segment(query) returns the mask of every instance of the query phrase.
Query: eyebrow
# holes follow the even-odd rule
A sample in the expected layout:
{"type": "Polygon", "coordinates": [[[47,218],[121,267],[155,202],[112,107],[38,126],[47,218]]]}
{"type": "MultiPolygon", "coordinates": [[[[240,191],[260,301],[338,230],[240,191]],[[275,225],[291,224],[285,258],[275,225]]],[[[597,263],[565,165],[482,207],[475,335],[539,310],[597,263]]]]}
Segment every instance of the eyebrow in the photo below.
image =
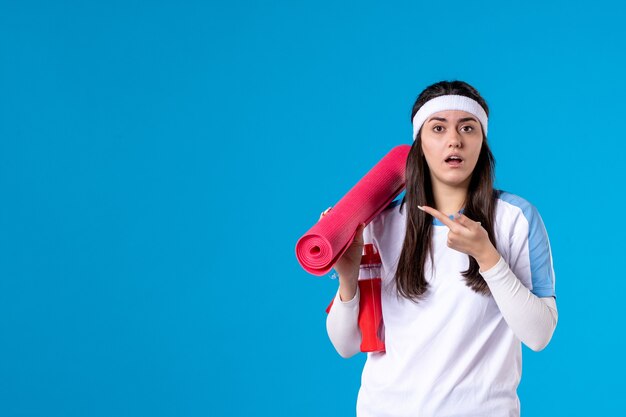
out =
{"type": "MultiPolygon", "coordinates": [[[[478,123],[476,119],[472,117],[465,117],[467,118],[462,118],[457,121],[460,123],[467,121],[473,121],[478,123]]],[[[435,120],[440,121],[447,122],[447,120],[446,118],[436,117],[432,117],[428,122],[435,120]]]]}

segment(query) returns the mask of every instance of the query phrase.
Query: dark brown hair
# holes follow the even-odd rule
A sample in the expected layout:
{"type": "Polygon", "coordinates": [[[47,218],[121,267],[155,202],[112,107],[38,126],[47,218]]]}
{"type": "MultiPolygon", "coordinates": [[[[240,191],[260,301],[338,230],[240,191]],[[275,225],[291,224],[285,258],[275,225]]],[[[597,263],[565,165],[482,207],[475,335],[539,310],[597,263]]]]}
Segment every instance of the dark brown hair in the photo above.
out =
{"type": "MultiPolygon", "coordinates": [[[[406,217],[406,233],[396,272],[395,278],[398,294],[416,302],[424,297],[429,285],[425,276],[424,269],[427,253],[434,267],[433,255],[431,245],[433,216],[417,208],[418,204],[435,207],[429,168],[422,150],[421,133],[420,129],[409,153],[406,166],[406,193],[401,202],[400,211],[407,202],[408,211],[406,217]]],[[[487,144],[487,139],[483,130],[483,142],[477,163],[471,177],[463,213],[472,220],[479,221],[486,230],[492,243],[496,246],[493,225],[497,194],[493,187],[495,171],[495,159],[487,144]]],[[[489,116],[489,110],[486,102],[475,88],[462,81],[442,81],[429,86],[421,92],[414,103],[411,115],[411,121],[416,113],[427,101],[438,96],[451,94],[466,96],[477,101],[489,116]]],[[[488,295],[490,291],[479,271],[479,266],[476,260],[469,255],[469,269],[460,273],[465,277],[466,285],[479,294],[488,295]]]]}

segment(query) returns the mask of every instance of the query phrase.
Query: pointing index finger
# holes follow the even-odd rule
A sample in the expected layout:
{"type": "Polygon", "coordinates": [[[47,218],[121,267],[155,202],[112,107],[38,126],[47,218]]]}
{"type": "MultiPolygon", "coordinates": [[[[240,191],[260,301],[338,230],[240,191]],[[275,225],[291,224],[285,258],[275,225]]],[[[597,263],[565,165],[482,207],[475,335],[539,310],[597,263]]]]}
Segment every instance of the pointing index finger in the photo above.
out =
{"type": "Polygon", "coordinates": [[[450,218],[439,211],[431,207],[427,206],[418,206],[418,208],[430,214],[434,217],[441,221],[444,225],[448,226],[451,229],[455,228],[455,222],[450,219],[450,218]]]}

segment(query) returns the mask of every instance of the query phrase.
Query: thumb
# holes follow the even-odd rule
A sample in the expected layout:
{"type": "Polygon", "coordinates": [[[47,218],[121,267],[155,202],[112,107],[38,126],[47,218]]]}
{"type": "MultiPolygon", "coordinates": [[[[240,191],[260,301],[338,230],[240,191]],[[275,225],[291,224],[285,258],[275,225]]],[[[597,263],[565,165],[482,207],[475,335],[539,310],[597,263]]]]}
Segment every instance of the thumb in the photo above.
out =
{"type": "Polygon", "coordinates": [[[365,223],[360,223],[356,230],[355,241],[357,241],[360,243],[364,242],[363,241],[363,235],[365,227],[366,227],[365,223]]]}

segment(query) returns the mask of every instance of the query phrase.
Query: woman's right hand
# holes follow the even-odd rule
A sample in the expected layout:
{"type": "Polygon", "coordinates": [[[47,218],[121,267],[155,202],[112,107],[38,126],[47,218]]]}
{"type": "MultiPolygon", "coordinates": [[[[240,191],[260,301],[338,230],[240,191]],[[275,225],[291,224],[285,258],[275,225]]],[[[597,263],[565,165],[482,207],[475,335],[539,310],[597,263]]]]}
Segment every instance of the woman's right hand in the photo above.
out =
{"type": "MultiPolygon", "coordinates": [[[[357,228],[354,240],[343,254],[333,266],[339,275],[340,283],[340,294],[343,302],[353,298],[358,284],[359,271],[364,244],[363,233],[366,224],[361,223],[357,228]]],[[[332,207],[330,207],[320,214],[320,220],[330,211],[332,207]]]]}

